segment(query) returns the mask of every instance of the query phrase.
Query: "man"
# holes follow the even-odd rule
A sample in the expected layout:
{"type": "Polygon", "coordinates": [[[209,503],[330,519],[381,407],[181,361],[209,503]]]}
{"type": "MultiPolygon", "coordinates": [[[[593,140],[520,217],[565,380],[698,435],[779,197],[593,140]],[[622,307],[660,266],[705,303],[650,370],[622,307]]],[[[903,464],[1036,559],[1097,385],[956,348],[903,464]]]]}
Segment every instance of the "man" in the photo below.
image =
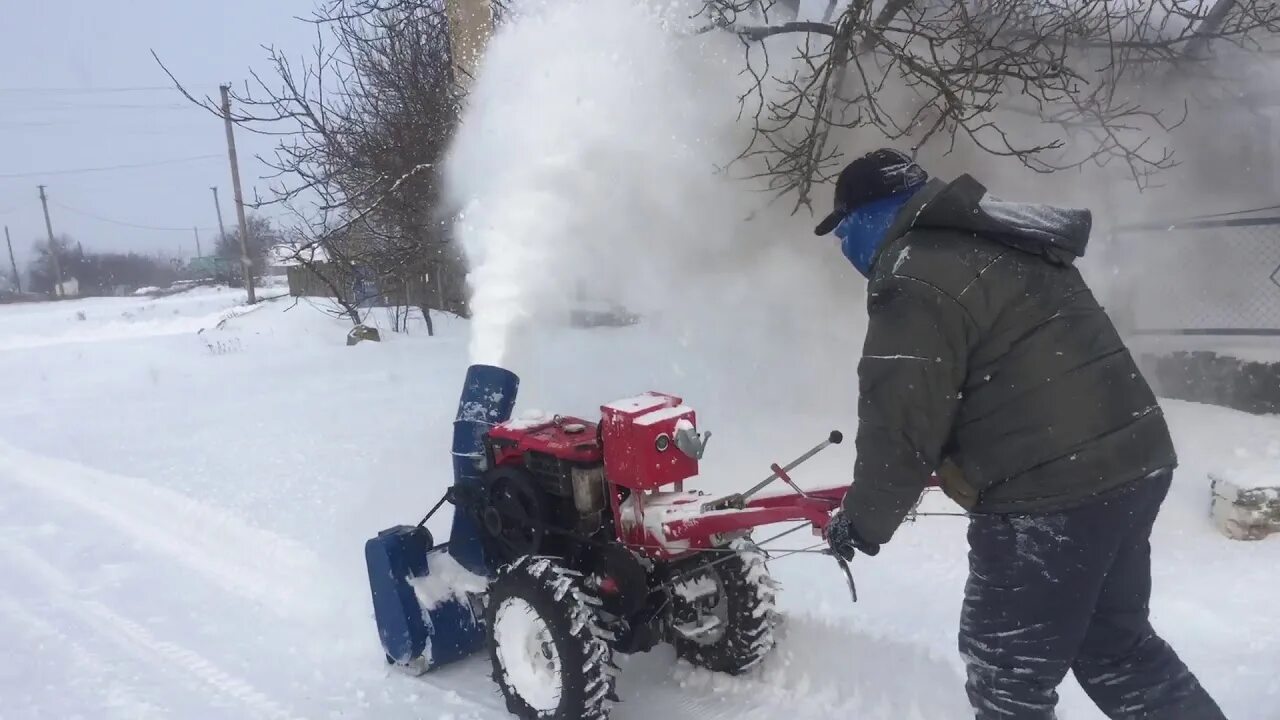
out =
{"type": "Polygon", "coordinates": [[[967,692],[979,720],[1047,720],[1055,717],[1056,688],[1070,670],[1093,700],[1112,720],[1222,720],[1221,710],[1147,620],[1151,584],[1149,535],[1178,460],[1161,409],[1115,329],[1073,264],[1084,252],[1091,228],[1090,211],[998,202],[969,174],[948,183],[933,178],[903,153],[882,148],[850,163],[837,179],[834,211],[815,229],[818,236],[836,232],[846,256],[868,280],[868,329],[860,368],[859,424],[854,482],[827,533],[833,551],[850,560],[856,549],[873,556],[892,536],[936,470],[948,494],[970,510],[969,569],[958,642],[967,667],[967,692]]]}

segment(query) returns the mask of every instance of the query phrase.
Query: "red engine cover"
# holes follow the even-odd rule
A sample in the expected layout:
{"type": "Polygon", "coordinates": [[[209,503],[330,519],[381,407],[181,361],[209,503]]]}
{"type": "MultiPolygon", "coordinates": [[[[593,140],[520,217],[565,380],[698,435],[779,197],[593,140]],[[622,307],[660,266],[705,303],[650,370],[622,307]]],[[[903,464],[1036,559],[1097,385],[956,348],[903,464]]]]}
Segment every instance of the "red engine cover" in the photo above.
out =
{"type": "Polygon", "coordinates": [[[530,451],[544,453],[572,463],[593,464],[602,462],[602,449],[597,437],[597,424],[576,417],[559,416],[537,420],[514,420],[494,426],[488,433],[495,455],[495,464],[502,465],[514,459],[518,460],[524,453],[530,451]]]}
{"type": "Polygon", "coordinates": [[[613,484],[640,490],[651,490],[682,481],[698,474],[698,461],[679,451],[674,442],[676,428],[683,421],[696,427],[694,410],[683,405],[680,397],[653,392],[602,406],[605,474],[613,484]]]}

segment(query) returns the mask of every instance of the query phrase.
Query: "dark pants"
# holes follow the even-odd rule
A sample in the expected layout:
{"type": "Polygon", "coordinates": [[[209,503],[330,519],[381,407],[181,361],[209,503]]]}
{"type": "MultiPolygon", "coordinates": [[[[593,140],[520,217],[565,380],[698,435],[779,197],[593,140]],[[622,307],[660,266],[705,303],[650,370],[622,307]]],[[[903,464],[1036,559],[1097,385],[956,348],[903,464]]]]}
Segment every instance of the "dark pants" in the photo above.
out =
{"type": "Polygon", "coordinates": [[[961,621],[960,648],[968,669],[967,690],[978,720],[1052,720],[1058,698],[1056,688],[1070,670],[1100,710],[1113,720],[1224,720],[1223,714],[1178,656],[1156,633],[1149,622],[1148,604],[1151,591],[1149,535],[1172,478],[1166,473],[1138,481],[1087,506],[1059,513],[1016,515],[974,515],[969,528],[970,569],[961,621]]]}

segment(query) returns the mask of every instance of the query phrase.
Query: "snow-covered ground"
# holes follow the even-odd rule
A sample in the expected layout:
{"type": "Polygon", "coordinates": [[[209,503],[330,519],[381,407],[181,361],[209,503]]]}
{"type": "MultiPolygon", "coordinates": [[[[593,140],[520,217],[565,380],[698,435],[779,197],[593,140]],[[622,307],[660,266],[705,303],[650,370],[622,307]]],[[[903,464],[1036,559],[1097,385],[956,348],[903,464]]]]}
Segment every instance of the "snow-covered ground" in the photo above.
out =
{"type": "MultiPolygon", "coordinates": [[[[376,530],[417,519],[450,482],[449,430],[467,356],[467,326],[442,319],[435,339],[422,331],[346,348],[344,324],[285,297],[245,311],[242,292],[203,289],[160,299],[116,298],[0,307],[0,540],[0,718],[437,718],[497,720],[507,716],[480,657],[417,679],[390,672],[382,660],[371,613],[361,545],[376,530]]],[[[625,660],[616,718],[849,718],[906,720],[967,717],[955,637],[965,566],[964,521],[940,516],[909,525],[875,558],[856,558],[861,601],[853,606],[834,562],[811,555],[777,561],[786,625],[777,654],[750,677],[732,679],[689,668],[664,649],[625,660]]],[[[1280,419],[1169,401],[1183,464],[1154,538],[1156,623],[1235,720],[1275,719],[1280,705],[1280,625],[1275,620],[1280,538],[1245,544],[1224,539],[1209,525],[1207,472],[1270,457],[1280,473],[1280,419]]],[[[740,360],[755,349],[747,338],[732,355],[691,348],[649,323],[618,329],[548,329],[512,364],[524,380],[518,409],[591,414],[603,402],[652,388],[681,394],[715,435],[703,464],[705,488],[740,488],[836,429],[853,432],[854,398],[811,389],[811,375],[762,374],[740,360]]],[[[813,485],[845,481],[853,462],[851,442],[797,470],[796,481],[813,485]]],[[[1099,718],[1069,679],[1061,713],[1065,720],[1099,718]]],[[[438,537],[448,533],[443,516],[431,522],[438,537]]]]}

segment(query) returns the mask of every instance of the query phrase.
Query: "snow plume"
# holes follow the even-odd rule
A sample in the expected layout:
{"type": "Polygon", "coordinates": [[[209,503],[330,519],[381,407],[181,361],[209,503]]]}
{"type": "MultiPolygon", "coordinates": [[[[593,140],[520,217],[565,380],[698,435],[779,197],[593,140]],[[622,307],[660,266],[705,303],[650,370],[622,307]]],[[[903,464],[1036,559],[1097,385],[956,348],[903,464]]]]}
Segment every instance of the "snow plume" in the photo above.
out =
{"type": "Polygon", "coordinates": [[[752,168],[724,169],[746,144],[748,126],[738,119],[742,46],[727,33],[691,34],[689,7],[654,7],[638,0],[565,0],[524,10],[495,33],[472,91],[446,168],[451,198],[463,215],[455,230],[471,265],[472,361],[520,366],[521,345],[564,323],[580,292],[589,300],[619,303],[665,334],[671,345],[657,353],[671,367],[698,368],[700,378],[716,373],[780,389],[775,371],[801,377],[815,370],[813,356],[832,358],[851,377],[856,362],[837,349],[855,352],[863,282],[841,258],[835,239],[813,237],[813,217],[741,180],[752,168]],[[827,322],[834,307],[841,322],[827,322]],[[695,343],[697,354],[683,355],[695,343]]]}
{"type": "Polygon", "coordinates": [[[470,262],[473,318],[472,361],[503,363],[512,334],[534,316],[565,310],[575,291],[575,268],[592,261],[593,247],[619,244],[642,220],[627,202],[646,166],[680,155],[677,110],[663,97],[689,93],[684,77],[668,72],[672,43],[654,16],[636,3],[608,0],[598,2],[535,3],[511,19],[493,39],[476,82],[449,162],[448,177],[463,214],[456,231],[470,262]]]}

